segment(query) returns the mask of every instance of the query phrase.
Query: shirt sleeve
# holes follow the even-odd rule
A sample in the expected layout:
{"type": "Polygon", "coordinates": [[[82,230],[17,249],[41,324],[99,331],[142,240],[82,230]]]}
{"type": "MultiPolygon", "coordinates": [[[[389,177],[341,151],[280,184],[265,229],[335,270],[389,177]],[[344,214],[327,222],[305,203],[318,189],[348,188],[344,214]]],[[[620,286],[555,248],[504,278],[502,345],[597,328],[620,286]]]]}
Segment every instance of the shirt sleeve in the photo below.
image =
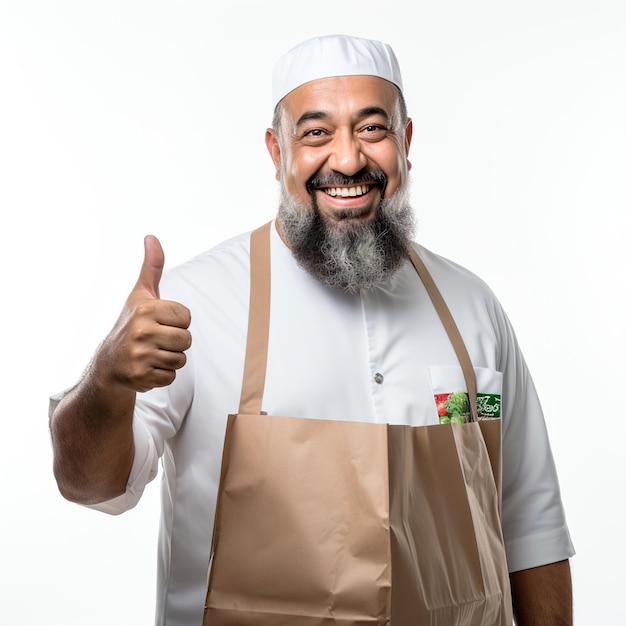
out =
{"type": "MultiPolygon", "coordinates": [[[[117,515],[133,508],[139,501],[146,485],[158,474],[158,463],[159,455],[153,437],[143,419],[137,415],[136,411],[133,420],[134,458],[125,493],[113,499],[96,504],[83,506],[110,514],[117,515]]],[[[51,418],[59,403],[69,390],[65,390],[50,397],[48,415],[51,418]]]]}
{"type": "Polygon", "coordinates": [[[496,309],[496,322],[501,335],[500,348],[500,366],[503,373],[503,507],[503,531],[508,563],[511,572],[543,565],[567,559],[575,553],[567,527],[557,474],[542,408],[532,379],[509,320],[498,305],[496,309]]]}
{"type": "Polygon", "coordinates": [[[158,456],[155,444],[146,426],[141,419],[135,416],[133,420],[133,431],[135,451],[131,470],[125,493],[111,500],[88,506],[90,508],[113,515],[118,515],[135,507],[139,501],[147,484],[154,479],[158,472],[158,456]]]}

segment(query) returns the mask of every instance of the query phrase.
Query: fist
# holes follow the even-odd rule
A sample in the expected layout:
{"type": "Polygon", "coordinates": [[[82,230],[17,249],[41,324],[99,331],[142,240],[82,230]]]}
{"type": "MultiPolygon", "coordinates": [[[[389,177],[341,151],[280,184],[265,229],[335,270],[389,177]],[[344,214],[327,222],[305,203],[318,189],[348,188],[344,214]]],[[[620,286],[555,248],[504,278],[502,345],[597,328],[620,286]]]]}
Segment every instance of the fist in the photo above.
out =
{"type": "Polygon", "coordinates": [[[191,334],[188,329],[191,319],[190,311],[181,303],[159,299],[159,285],[164,265],[164,254],[160,243],[156,237],[147,236],[144,241],[144,260],[137,282],[128,297],[116,324],[103,343],[96,360],[99,373],[108,383],[138,392],[169,385],[175,379],[176,371],[186,364],[185,350],[191,346],[191,334]]]}

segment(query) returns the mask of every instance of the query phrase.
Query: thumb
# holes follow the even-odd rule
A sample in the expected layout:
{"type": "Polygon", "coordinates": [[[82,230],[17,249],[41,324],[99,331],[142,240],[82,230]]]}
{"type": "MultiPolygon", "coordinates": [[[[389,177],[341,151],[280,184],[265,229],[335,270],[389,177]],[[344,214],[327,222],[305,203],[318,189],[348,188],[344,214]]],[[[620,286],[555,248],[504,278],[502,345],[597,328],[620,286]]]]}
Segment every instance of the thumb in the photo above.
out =
{"type": "Polygon", "coordinates": [[[144,237],[144,258],[139,277],[136,284],[136,288],[140,288],[146,290],[155,298],[159,299],[159,284],[162,274],[164,266],[164,253],[161,245],[158,239],[151,235],[144,237]]]}

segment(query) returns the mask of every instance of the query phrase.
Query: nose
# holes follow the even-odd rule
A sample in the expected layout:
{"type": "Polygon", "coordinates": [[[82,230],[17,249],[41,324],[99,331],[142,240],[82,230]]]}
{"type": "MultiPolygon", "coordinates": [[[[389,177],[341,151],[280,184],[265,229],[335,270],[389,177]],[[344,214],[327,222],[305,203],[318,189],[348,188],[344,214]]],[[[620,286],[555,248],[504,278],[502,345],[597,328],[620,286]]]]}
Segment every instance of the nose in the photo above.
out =
{"type": "Polygon", "coordinates": [[[361,149],[360,141],[354,136],[351,131],[337,131],[330,146],[331,152],[328,159],[328,163],[329,167],[338,172],[347,176],[351,176],[362,170],[367,164],[367,159],[361,149]]]}

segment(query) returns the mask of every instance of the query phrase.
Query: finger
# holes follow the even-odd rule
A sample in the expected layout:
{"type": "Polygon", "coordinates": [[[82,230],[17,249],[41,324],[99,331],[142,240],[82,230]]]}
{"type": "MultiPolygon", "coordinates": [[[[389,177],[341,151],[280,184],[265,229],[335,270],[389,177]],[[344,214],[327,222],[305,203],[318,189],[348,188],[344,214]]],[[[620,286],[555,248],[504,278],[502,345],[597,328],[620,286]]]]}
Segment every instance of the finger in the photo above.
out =
{"type": "Polygon", "coordinates": [[[186,363],[187,358],[184,352],[173,352],[161,350],[154,355],[153,362],[143,376],[138,379],[136,385],[143,390],[148,390],[154,387],[160,387],[170,385],[176,377],[176,371],[184,367],[186,363]]]}
{"type": "Polygon", "coordinates": [[[119,381],[136,391],[146,391],[154,387],[169,385],[174,379],[177,371],[185,366],[187,358],[184,352],[171,351],[156,349],[146,353],[141,360],[129,364],[118,373],[119,381]]]}
{"type": "Polygon", "coordinates": [[[173,301],[164,301],[155,302],[154,320],[159,323],[166,326],[170,326],[183,329],[187,329],[190,325],[191,321],[191,313],[189,309],[180,303],[173,301]]]}
{"type": "Polygon", "coordinates": [[[159,299],[159,285],[164,266],[164,253],[161,245],[158,239],[151,235],[144,237],[144,258],[139,277],[136,284],[136,288],[145,290],[154,298],[159,299]]]}
{"type": "Polygon", "coordinates": [[[137,320],[147,320],[165,326],[171,326],[184,329],[188,328],[191,322],[191,314],[188,308],[180,303],[174,301],[166,300],[146,299],[145,297],[135,298],[133,305],[133,311],[134,315],[137,320]]]}
{"type": "Polygon", "coordinates": [[[140,365],[154,350],[163,350],[183,352],[191,346],[192,339],[190,331],[184,328],[161,324],[152,320],[144,324],[136,324],[126,335],[127,339],[123,346],[125,356],[129,361],[140,365]]]}
{"type": "Polygon", "coordinates": [[[153,367],[161,370],[174,371],[183,368],[187,362],[187,358],[185,353],[181,351],[176,351],[160,350],[156,356],[156,361],[153,367]]]}
{"type": "Polygon", "coordinates": [[[149,376],[135,382],[133,384],[132,388],[137,391],[144,392],[157,387],[165,387],[171,384],[176,379],[176,370],[170,369],[153,368],[150,372],[149,376]]]}
{"type": "Polygon", "coordinates": [[[155,338],[155,346],[160,350],[172,352],[184,352],[191,346],[192,340],[191,333],[185,329],[180,329],[170,326],[159,328],[158,334],[155,338]]]}

